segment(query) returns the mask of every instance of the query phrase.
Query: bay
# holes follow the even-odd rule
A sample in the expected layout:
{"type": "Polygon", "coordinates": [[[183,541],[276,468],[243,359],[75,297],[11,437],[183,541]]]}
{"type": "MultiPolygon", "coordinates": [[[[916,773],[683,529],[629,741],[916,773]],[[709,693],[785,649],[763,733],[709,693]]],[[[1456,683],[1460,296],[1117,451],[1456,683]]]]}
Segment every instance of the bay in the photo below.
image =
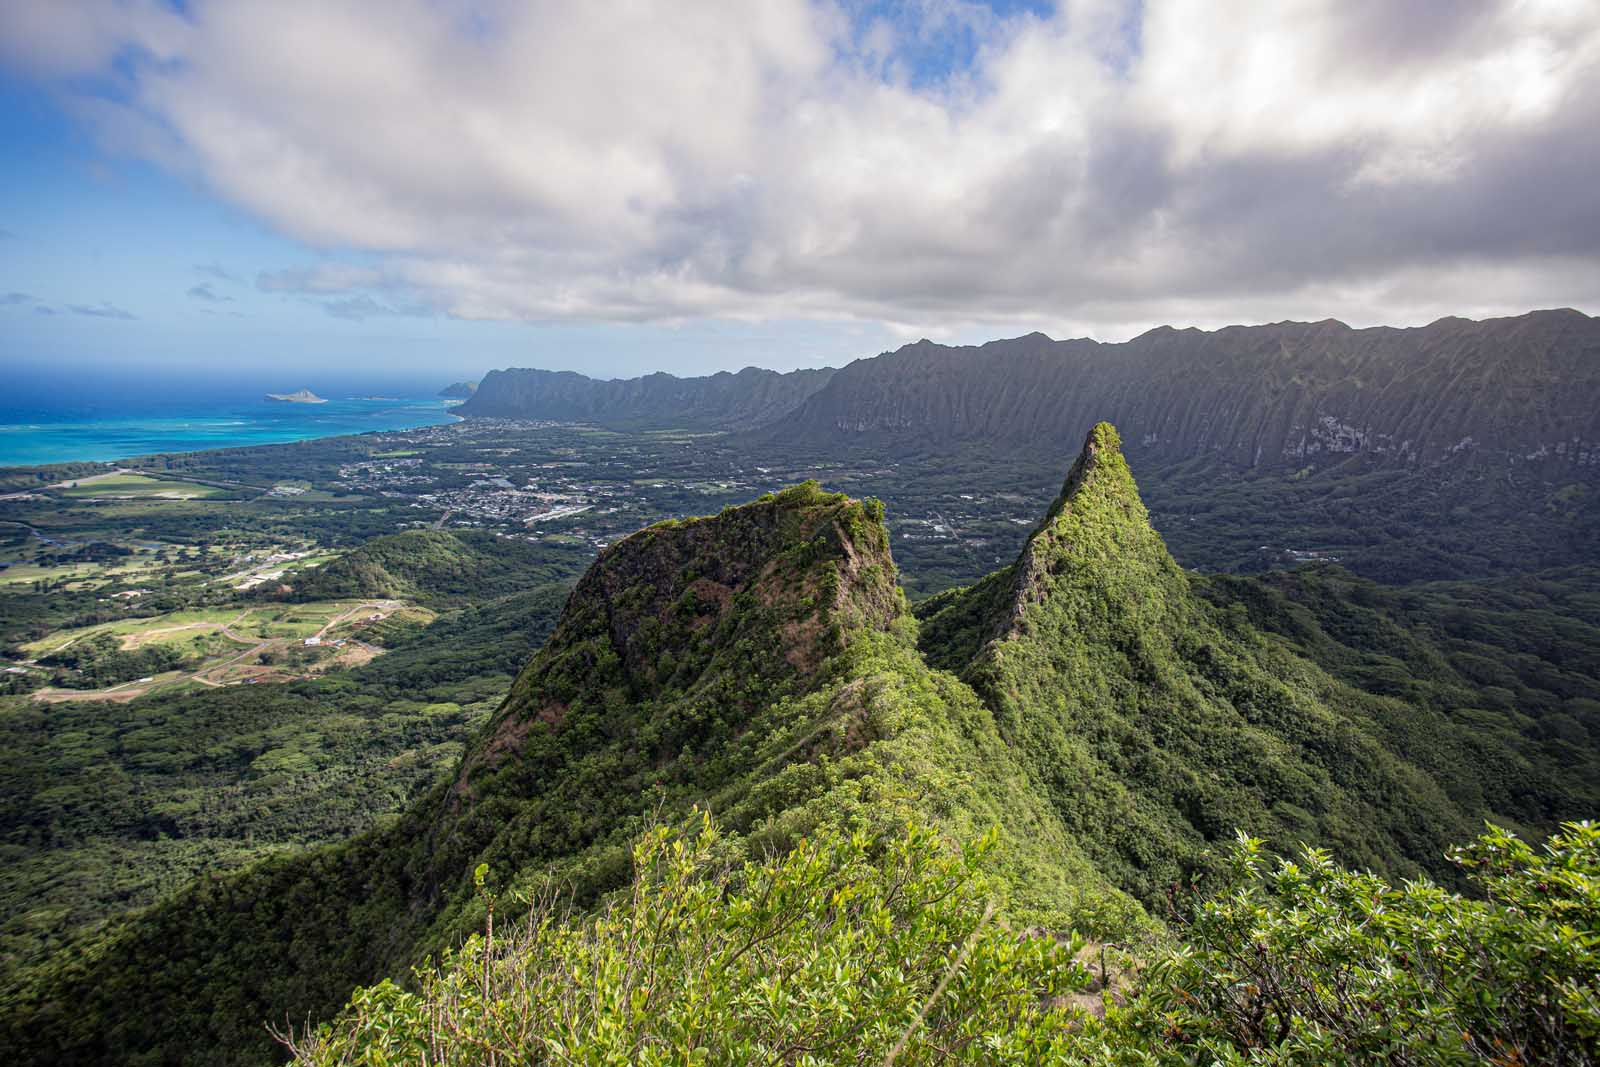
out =
{"type": "Polygon", "coordinates": [[[140,400],[123,405],[56,407],[38,403],[0,407],[0,467],[80,461],[109,461],[158,452],[178,452],[277,443],[375,431],[407,429],[459,421],[439,397],[329,397],[325,404],[288,403],[234,398],[229,400],[185,399],[167,405],[140,400]]]}

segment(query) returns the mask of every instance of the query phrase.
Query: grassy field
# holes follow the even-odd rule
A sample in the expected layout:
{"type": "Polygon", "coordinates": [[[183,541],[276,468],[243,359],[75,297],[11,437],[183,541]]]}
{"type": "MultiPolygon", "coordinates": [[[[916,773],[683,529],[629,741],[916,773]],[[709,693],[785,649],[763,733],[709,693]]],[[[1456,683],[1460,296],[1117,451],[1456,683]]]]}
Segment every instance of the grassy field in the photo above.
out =
{"type": "Polygon", "coordinates": [[[227,491],[219,488],[187,482],[153,478],[136,474],[119,473],[70,483],[53,491],[69,497],[82,498],[98,497],[110,498],[198,499],[224,495],[227,491]]]}
{"type": "Polygon", "coordinates": [[[120,637],[125,648],[136,648],[152,642],[183,641],[199,632],[228,632],[252,640],[299,639],[314,636],[343,616],[352,616],[339,623],[340,627],[381,610],[385,613],[393,609],[386,608],[367,613],[356,611],[365,602],[357,600],[339,600],[299,604],[273,604],[247,607],[227,606],[179,611],[146,618],[129,618],[82,628],[59,630],[21,647],[32,656],[42,656],[98,634],[111,634],[120,637]]]}
{"type": "Polygon", "coordinates": [[[88,562],[65,564],[17,563],[0,571],[0,586],[30,584],[37,581],[83,582],[92,580],[131,579],[138,575],[159,569],[160,565],[154,559],[152,554],[139,554],[134,556],[106,562],[88,562]]]}

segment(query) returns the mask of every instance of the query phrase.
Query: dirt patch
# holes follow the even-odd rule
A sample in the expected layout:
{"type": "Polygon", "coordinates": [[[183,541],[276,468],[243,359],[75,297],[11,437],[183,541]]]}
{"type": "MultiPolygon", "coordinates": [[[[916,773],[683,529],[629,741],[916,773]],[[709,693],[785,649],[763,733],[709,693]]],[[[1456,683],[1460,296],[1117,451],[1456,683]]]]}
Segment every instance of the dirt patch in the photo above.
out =
{"type": "Polygon", "coordinates": [[[81,691],[49,688],[37,690],[32,694],[33,699],[49,703],[78,702],[102,702],[125,703],[143,695],[148,690],[140,688],[110,691],[81,691]]]}
{"type": "Polygon", "coordinates": [[[369,663],[381,653],[380,649],[363,644],[351,644],[344,648],[324,669],[330,669],[334,667],[345,668],[359,667],[369,663]]]}
{"type": "Polygon", "coordinates": [[[814,613],[801,619],[784,623],[780,631],[785,651],[785,659],[803,676],[816,670],[825,657],[824,651],[820,646],[822,636],[827,629],[820,614],[814,613]]]}

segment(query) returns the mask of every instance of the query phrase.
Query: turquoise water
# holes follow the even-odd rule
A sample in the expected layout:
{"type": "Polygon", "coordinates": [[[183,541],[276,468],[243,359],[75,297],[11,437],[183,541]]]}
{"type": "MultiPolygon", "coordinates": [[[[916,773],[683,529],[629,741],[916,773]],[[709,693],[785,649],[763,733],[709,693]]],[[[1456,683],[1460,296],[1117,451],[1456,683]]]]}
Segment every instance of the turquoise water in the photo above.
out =
{"type": "Polygon", "coordinates": [[[326,404],[300,404],[262,401],[190,401],[169,405],[140,404],[140,410],[120,410],[114,405],[63,411],[42,406],[11,406],[0,408],[0,467],[75,461],[108,461],[157,452],[177,452],[276,443],[373,431],[406,429],[458,421],[443,400],[435,398],[364,399],[329,397],[326,404]]]}

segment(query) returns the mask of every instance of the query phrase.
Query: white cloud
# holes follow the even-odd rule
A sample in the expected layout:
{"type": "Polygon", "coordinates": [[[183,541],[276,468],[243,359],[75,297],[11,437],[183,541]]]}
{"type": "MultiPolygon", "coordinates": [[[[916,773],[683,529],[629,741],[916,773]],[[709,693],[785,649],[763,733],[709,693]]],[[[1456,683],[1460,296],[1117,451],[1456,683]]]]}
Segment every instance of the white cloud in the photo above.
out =
{"type": "Polygon", "coordinates": [[[1353,0],[1073,2],[1052,16],[1000,18],[963,0],[915,0],[859,25],[838,8],[789,0],[628,5],[322,0],[190,3],[186,19],[155,3],[11,1],[0,16],[0,56],[74,94],[87,75],[113,87],[75,105],[115,145],[195,175],[219,195],[326,253],[320,265],[260,277],[258,287],[312,294],[388,294],[347,308],[435,309],[467,318],[642,320],[859,317],[917,333],[975,323],[1061,325],[1106,336],[1162,321],[1213,323],[1302,316],[1402,322],[1437,313],[1600,301],[1600,7],[1570,0],[1488,2],[1353,0]],[[924,64],[952,39],[970,50],[971,67],[931,78],[924,64]]]}

